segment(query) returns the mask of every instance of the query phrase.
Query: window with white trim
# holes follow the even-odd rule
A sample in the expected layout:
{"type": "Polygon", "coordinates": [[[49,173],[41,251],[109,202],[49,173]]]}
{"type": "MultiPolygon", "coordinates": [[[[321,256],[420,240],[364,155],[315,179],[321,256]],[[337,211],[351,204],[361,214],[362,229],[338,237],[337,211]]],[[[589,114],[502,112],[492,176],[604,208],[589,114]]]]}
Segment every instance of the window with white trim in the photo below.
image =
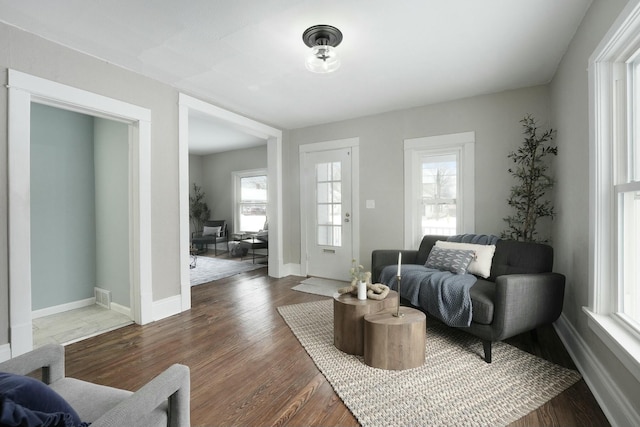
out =
{"type": "Polygon", "coordinates": [[[405,247],[416,248],[425,234],[452,235],[474,231],[474,149],[475,135],[473,131],[464,133],[410,139],[404,140],[405,158],[405,247]]]}
{"type": "Polygon", "coordinates": [[[264,228],[267,218],[266,214],[267,210],[267,173],[265,168],[257,170],[233,172],[235,208],[234,223],[234,232],[238,233],[245,232],[256,232],[264,228]]]}
{"type": "Polygon", "coordinates": [[[637,372],[640,365],[640,284],[638,264],[640,257],[640,41],[640,6],[635,4],[624,11],[590,59],[589,66],[591,119],[590,124],[592,154],[590,191],[591,195],[590,218],[591,235],[590,248],[590,304],[584,310],[589,316],[589,324],[597,334],[632,372],[637,372]]]}

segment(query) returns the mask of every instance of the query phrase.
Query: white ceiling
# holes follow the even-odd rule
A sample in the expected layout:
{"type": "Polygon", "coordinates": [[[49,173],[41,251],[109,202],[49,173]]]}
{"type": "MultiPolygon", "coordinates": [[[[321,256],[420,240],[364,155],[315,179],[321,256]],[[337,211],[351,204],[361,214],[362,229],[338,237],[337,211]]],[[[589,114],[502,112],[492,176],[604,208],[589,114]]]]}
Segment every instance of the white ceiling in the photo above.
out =
{"type": "Polygon", "coordinates": [[[48,39],[164,82],[208,102],[278,128],[291,129],[545,83],[550,81],[591,0],[188,0],[55,0],[0,0],[0,20],[48,39]],[[329,24],[339,28],[345,36],[338,50],[343,63],[340,69],[329,75],[313,74],[304,68],[304,59],[307,49],[301,38],[304,29],[317,24],[329,24]]]}

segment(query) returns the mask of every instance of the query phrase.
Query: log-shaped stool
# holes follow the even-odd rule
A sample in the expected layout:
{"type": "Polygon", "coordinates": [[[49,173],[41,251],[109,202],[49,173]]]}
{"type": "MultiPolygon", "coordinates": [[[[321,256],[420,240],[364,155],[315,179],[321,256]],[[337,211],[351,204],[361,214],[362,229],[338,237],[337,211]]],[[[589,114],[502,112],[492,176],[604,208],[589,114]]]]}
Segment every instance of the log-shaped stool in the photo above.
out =
{"type": "Polygon", "coordinates": [[[394,316],[395,309],[364,316],[364,361],[367,365],[377,368],[393,370],[400,370],[419,367],[423,365],[425,361],[426,331],[426,315],[421,311],[407,307],[401,307],[399,311],[405,315],[401,317],[394,316]]]}
{"type": "Polygon", "coordinates": [[[390,291],[386,298],[382,300],[375,300],[371,299],[359,300],[354,296],[348,293],[334,297],[334,346],[345,353],[356,355],[363,355],[364,351],[364,317],[366,314],[375,313],[389,308],[396,307],[398,302],[398,294],[394,291],[390,291]]]}

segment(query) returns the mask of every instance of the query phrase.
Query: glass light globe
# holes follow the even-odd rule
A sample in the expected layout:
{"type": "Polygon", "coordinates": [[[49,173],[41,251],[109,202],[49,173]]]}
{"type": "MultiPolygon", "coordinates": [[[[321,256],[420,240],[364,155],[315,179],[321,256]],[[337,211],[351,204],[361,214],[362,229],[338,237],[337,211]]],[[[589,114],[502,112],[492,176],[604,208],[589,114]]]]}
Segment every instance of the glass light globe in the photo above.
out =
{"type": "Polygon", "coordinates": [[[340,67],[340,61],[335,49],[331,46],[327,45],[318,45],[312,47],[308,55],[307,54],[305,65],[308,70],[317,73],[329,73],[334,71],[340,67]]]}

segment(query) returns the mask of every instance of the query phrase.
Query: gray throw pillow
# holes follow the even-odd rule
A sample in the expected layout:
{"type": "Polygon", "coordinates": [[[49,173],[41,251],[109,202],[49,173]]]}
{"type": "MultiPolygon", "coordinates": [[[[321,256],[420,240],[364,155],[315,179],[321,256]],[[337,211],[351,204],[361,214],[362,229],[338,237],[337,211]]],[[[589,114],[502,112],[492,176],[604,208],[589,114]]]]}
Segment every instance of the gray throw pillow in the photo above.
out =
{"type": "Polygon", "coordinates": [[[457,274],[465,274],[470,263],[475,258],[475,252],[472,250],[446,249],[434,246],[428,256],[428,257],[424,267],[447,271],[457,274]]]}

